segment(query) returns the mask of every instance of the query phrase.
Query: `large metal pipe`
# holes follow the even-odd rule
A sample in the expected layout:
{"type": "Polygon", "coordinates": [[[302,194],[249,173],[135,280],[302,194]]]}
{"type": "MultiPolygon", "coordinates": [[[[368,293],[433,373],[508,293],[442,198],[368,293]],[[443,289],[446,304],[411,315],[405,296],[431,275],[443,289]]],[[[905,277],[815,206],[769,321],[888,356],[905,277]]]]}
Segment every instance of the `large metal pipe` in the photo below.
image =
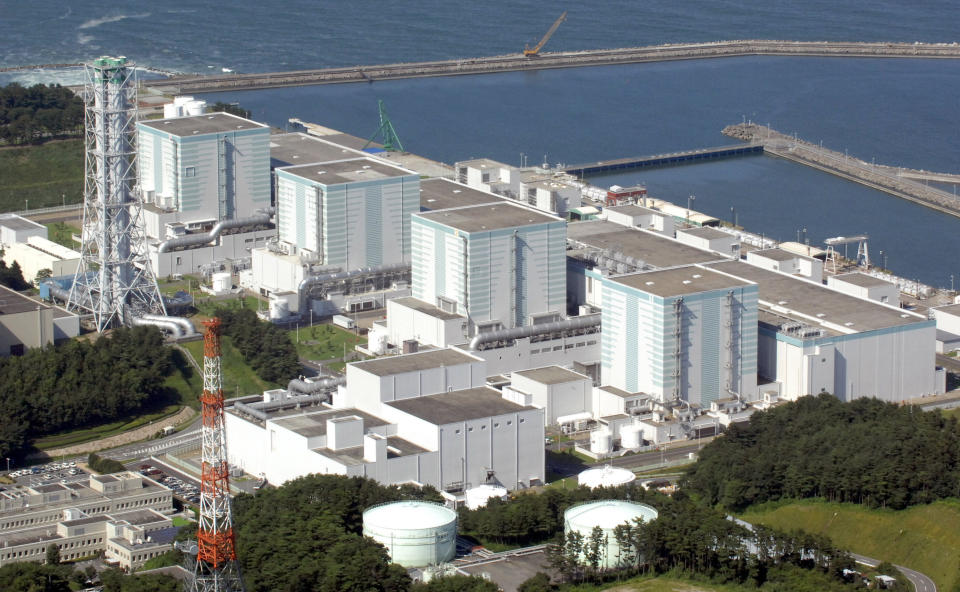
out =
{"type": "Polygon", "coordinates": [[[184,336],[195,334],[196,332],[195,328],[189,320],[183,317],[155,315],[150,314],[146,314],[139,317],[146,320],[155,320],[165,322],[173,323],[180,327],[184,336]]]}
{"type": "Polygon", "coordinates": [[[45,282],[47,286],[48,286],[51,296],[56,298],[60,300],[66,304],[69,300],[70,291],[62,288],[59,285],[52,281],[45,282]]]}
{"type": "Polygon", "coordinates": [[[375,267],[363,268],[355,270],[321,275],[302,279],[298,287],[299,304],[298,313],[302,316],[307,314],[307,306],[310,299],[309,294],[309,289],[314,286],[330,282],[339,281],[367,275],[373,275],[382,274],[410,269],[410,265],[406,263],[395,263],[375,267]]]}
{"type": "Polygon", "coordinates": [[[201,245],[205,245],[217,239],[224,231],[242,227],[263,225],[270,223],[273,207],[258,210],[253,216],[220,221],[207,233],[202,233],[169,239],[160,243],[158,247],[158,253],[165,253],[177,249],[188,248],[201,245]]]}
{"type": "Polygon", "coordinates": [[[347,383],[345,376],[337,376],[335,377],[328,377],[312,382],[296,379],[289,381],[287,388],[287,392],[296,392],[306,394],[312,394],[324,389],[347,383]]]}
{"type": "Polygon", "coordinates": [[[507,329],[503,329],[481,333],[475,336],[469,343],[469,350],[477,350],[481,344],[497,341],[508,340],[563,331],[588,328],[601,325],[601,314],[594,314],[590,315],[583,315],[549,323],[529,325],[507,329]]]}
{"type": "Polygon", "coordinates": [[[328,397],[325,395],[314,395],[283,399],[284,400],[269,402],[245,403],[238,401],[232,405],[236,410],[265,421],[268,419],[268,411],[282,408],[309,405],[326,402],[328,397]]]}
{"type": "Polygon", "coordinates": [[[152,326],[169,331],[176,340],[185,336],[182,327],[171,320],[160,318],[149,319],[141,317],[134,317],[131,322],[135,326],[152,326]]]}

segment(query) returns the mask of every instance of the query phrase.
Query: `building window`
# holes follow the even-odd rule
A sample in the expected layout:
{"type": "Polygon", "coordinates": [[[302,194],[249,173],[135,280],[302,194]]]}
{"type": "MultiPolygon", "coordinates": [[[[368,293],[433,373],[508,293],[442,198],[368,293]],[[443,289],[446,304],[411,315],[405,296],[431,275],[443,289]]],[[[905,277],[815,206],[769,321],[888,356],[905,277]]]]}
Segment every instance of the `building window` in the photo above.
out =
{"type": "Polygon", "coordinates": [[[196,167],[192,166],[187,166],[189,167],[185,167],[184,176],[187,177],[195,177],[196,175],[196,167]]]}
{"type": "Polygon", "coordinates": [[[24,344],[15,344],[10,346],[10,356],[23,356],[25,352],[25,348],[24,344]]]}
{"type": "Polygon", "coordinates": [[[182,258],[181,256],[177,256],[175,261],[175,265],[180,266],[182,262],[182,258]]]}

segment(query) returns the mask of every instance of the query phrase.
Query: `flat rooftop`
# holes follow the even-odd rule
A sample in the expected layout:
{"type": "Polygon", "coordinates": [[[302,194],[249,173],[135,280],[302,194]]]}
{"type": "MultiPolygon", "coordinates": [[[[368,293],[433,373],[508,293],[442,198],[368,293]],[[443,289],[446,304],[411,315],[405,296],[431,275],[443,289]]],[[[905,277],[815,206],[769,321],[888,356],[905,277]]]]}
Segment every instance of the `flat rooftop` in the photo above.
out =
{"type": "Polygon", "coordinates": [[[442,224],[464,232],[481,232],[561,221],[559,218],[525,207],[502,200],[498,203],[427,212],[421,212],[418,216],[428,220],[442,224]]]}
{"type": "Polygon", "coordinates": [[[0,286],[0,315],[11,314],[16,314],[48,308],[47,306],[37,301],[35,301],[4,286],[0,286]]]}
{"type": "Polygon", "coordinates": [[[444,178],[433,178],[420,181],[421,198],[420,202],[421,210],[432,211],[458,207],[496,203],[503,201],[501,197],[460,184],[444,178]]]}
{"type": "Polygon", "coordinates": [[[776,306],[772,312],[778,315],[789,315],[792,311],[803,315],[795,319],[811,326],[818,326],[815,319],[819,319],[822,326],[831,329],[826,323],[834,324],[836,333],[853,333],[909,325],[928,321],[919,315],[871,301],[847,295],[822,285],[786,274],[767,270],[742,262],[729,261],[711,264],[710,268],[756,283],[761,309],[776,306]]]}
{"type": "Polygon", "coordinates": [[[355,416],[360,417],[363,421],[364,429],[387,424],[387,422],[377,417],[356,409],[323,410],[319,412],[281,418],[271,420],[273,424],[296,433],[307,438],[322,436],[327,433],[327,420],[355,416]]]}
{"type": "Polygon", "coordinates": [[[632,393],[611,385],[600,386],[598,389],[621,398],[628,398],[636,396],[642,396],[644,393],[632,393]]]}
{"type": "MultiPolygon", "coordinates": [[[[335,450],[324,447],[312,449],[313,452],[319,454],[336,461],[344,465],[358,465],[368,463],[364,459],[364,445],[335,450]]],[[[387,438],[387,458],[395,458],[419,454],[430,451],[397,436],[391,436],[387,438]]]]}
{"type": "Polygon", "coordinates": [[[351,363],[348,366],[379,376],[388,376],[403,373],[477,362],[476,358],[453,349],[438,349],[396,356],[384,357],[371,360],[351,363]]]}
{"type": "Polygon", "coordinates": [[[619,252],[635,258],[655,267],[662,268],[725,260],[726,258],[716,253],[689,246],[655,233],[629,228],[609,221],[592,221],[569,223],[567,227],[568,241],[574,241],[596,249],[608,249],[613,252],[619,252]]]}
{"type": "Polygon", "coordinates": [[[499,391],[488,387],[479,387],[428,396],[419,397],[384,403],[398,410],[419,418],[434,425],[440,425],[501,415],[531,409],[504,399],[499,391]]]}
{"type": "Polygon", "coordinates": [[[2,226],[14,230],[33,230],[43,228],[43,225],[17,215],[8,213],[0,215],[0,226],[2,226]]]}
{"type": "Polygon", "coordinates": [[[748,286],[750,282],[696,266],[690,266],[664,270],[639,273],[609,278],[613,282],[664,298],[748,286]]]}
{"type": "Polygon", "coordinates": [[[853,272],[834,276],[832,280],[863,287],[894,286],[894,284],[888,281],[866,274],[859,272],[853,272]]]}
{"type": "Polygon", "coordinates": [[[466,166],[472,168],[477,168],[481,169],[486,168],[511,168],[507,165],[489,158],[478,158],[458,162],[456,166],[466,166]]]}
{"type": "Polygon", "coordinates": [[[791,252],[778,248],[771,248],[769,249],[758,250],[749,252],[748,256],[753,255],[759,256],[770,260],[781,261],[789,261],[800,258],[809,260],[813,258],[807,256],[791,252]]]}
{"type": "Polygon", "coordinates": [[[369,158],[362,157],[346,160],[325,162],[286,167],[279,169],[286,172],[314,182],[326,185],[334,185],[408,176],[415,174],[410,171],[369,158]]]}
{"type": "Polygon", "coordinates": [[[607,207],[603,211],[613,212],[632,216],[647,215],[656,215],[664,217],[669,216],[662,212],[648,208],[632,204],[627,204],[627,205],[607,207]]]}
{"type": "Polygon", "coordinates": [[[935,307],[931,309],[936,313],[942,313],[950,315],[960,316],[960,304],[952,304],[950,305],[935,307]]]}
{"type": "Polygon", "coordinates": [[[449,320],[467,318],[463,315],[447,312],[442,310],[436,306],[413,297],[392,298],[392,302],[428,315],[441,320],[449,320]]]}
{"type": "Polygon", "coordinates": [[[547,385],[559,384],[587,379],[590,378],[559,366],[548,366],[548,367],[513,372],[513,374],[547,385]]]}
{"type": "Polygon", "coordinates": [[[722,239],[726,238],[735,239],[735,236],[716,229],[711,227],[706,226],[704,227],[697,227],[681,229],[676,232],[709,240],[722,239]]]}
{"type": "Polygon", "coordinates": [[[298,165],[347,159],[361,157],[360,153],[356,150],[340,145],[303,133],[287,133],[285,134],[275,134],[270,137],[270,146],[271,168],[275,168],[298,165]]]}
{"type": "Polygon", "coordinates": [[[178,137],[187,137],[196,135],[232,132],[260,128],[266,129],[268,126],[227,113],[221,112],[214,112],[201,115],[157,120],[141,121],[137,123],[141,125],[162,131],[178,137]]]}

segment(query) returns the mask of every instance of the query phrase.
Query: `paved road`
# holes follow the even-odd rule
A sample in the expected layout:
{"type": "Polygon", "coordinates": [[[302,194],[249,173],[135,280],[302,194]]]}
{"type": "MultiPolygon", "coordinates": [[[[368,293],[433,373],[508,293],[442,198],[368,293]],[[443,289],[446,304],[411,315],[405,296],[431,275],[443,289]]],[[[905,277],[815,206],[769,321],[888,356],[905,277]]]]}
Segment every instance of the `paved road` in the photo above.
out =
{"type": "MultiPolygon", "coordinates": [[[[937,588],[932,579],[925,575],[919,572],[899,565],[894,565],[913,585],[917,592],[936,592],[937,588]]],[[[850,554],[856,562],[872,567],[879,565],[880,560],[853,553],[850,554]]]]}

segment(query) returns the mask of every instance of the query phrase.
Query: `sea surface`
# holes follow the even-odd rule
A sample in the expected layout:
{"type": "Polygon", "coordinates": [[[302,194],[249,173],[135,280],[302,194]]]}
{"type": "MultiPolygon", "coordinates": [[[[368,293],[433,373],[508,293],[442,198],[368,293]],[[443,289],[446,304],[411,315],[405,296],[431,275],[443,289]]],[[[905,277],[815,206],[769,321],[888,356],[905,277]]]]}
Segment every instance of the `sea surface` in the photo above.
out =
{"type": "MultiPolygon", "coordinates": [[[[486,156],[510,163],[573,163],[734,143],[719,133],[723,126],[750,119],[870,161],[960,174],[960,60],[748,57],[211,94],[205,98],[240,103],[258,119],[282,128],[291,116],[366,137],[377,129],[377,100],[382,99],[406,149],[443,162],[486,156]]],[[[127,55],[143,67],[163,71],[219,73],[224,68],[249,72],[494,55],[516,52],[537,40],[564,9],[569,13],[546,49],[569,50],[744,38],[819,40],[956,42],[960,37],[960,13],[955,2],[849,1],[619,1],[559,4],[495,0],[480,3],[418,2],[332,2],[297,0],[276,4],[241,0],[232,4],[205,2],[149,4],[124,0],[112,2],[24,3],[0,0],[0,66],[84,61],[100,54],[127,55]]],[[[868,233],[872,256],[900,275],[938,286],[949,286],[951,273],[960,287],[959,220],[796,164],[760,155],[712,163],[596,177],[594,185],[647,183],[651,194],[684,204],[694,194],[694,208],[782,240],[795,240],[799,230],[814,246],[831,236],[868,233]]],[[[77,82],[78,71],[40,71],[0,74],[0,80],[77,82]]]]}

